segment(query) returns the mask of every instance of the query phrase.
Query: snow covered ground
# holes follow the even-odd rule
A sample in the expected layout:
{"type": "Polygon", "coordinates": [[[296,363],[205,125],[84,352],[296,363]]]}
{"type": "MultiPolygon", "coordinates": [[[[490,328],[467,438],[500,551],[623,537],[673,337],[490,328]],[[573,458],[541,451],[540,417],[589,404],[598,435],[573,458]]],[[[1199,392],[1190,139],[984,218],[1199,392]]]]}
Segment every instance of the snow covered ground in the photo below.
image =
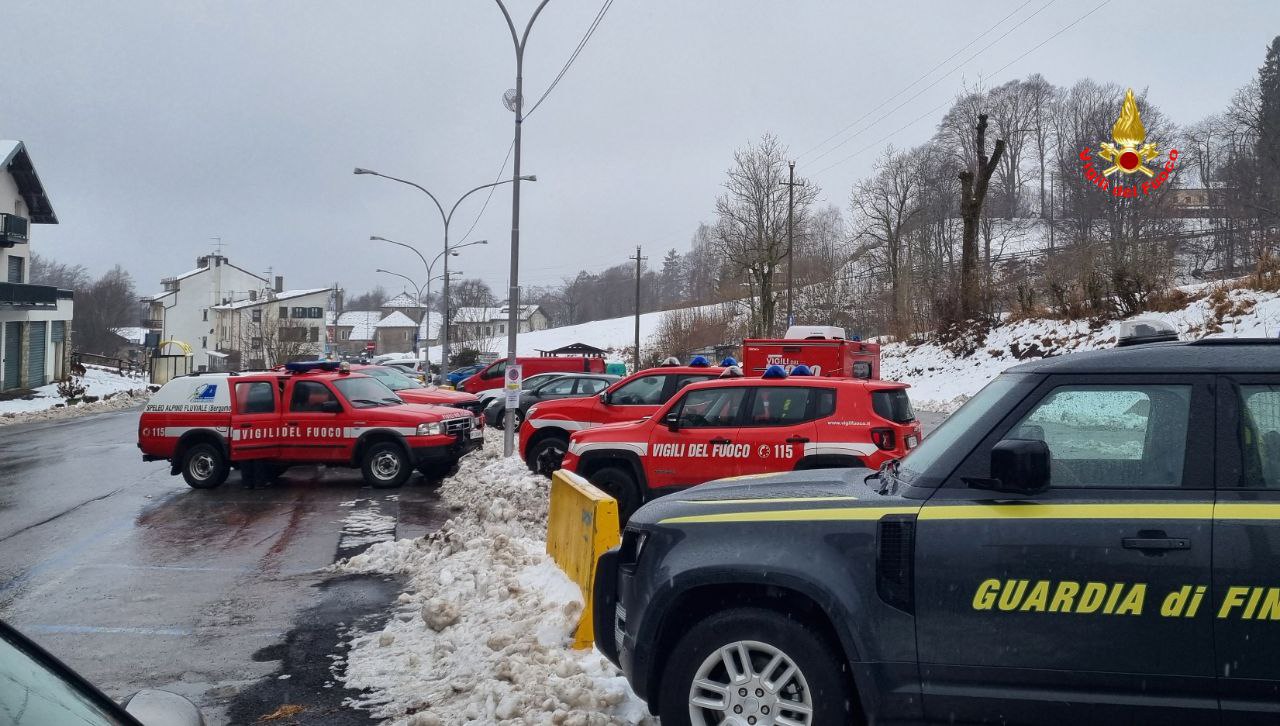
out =
{"type": "MultiPolygon", "coordinates": [[[[1057,354],[1113,347],[1121,321],[1112,322],[1093,328],[1087,320],[1073,321],[1027,319],[1004,324],[990,331],[984,344],[970,357],[957,357],[937,343],[916,344],[894,343],[882,346],[882,377],[911,384],[910,394],[914,405],[921,410],[952,412],[1006,368],[1041,357],[1046,352],[1057,354]]],[[[1276,337],[1280,330],[1280,294],[1242,289],[1229,291],[1215,298],[1205,286],[1198,286],[1193,292],[1207,295],[1176,311],[1163,313],[1146,313],[1135,317],[1160,319],[1170,323],[1184,340],[1194,340],[1208,335],[1234,337],[1276,337]]]]}
{"type": "Polygon", "coordinates": [[[56,382],[34,389],[31,396],[0,401],[0,426],[20,422],[86,414],[98,411],[127,407],[141,402],[148,394],[148,385],[145,377],[122,375],[111,369],[87,366],[82,382],[86,390],[85,395],[98,400],[91,402],[83,402],[67,407],[64,400],[58,393],[56,382]]]}
{"type": "Polygon", "coordinates": [[[645,706],[631,692],[624,679],[597,652],[570,650],[571,635],[584,606],[579,590],[545,555],[548,482],[530,474],[519,458],[502,459],[500,434],[491,429],[484,451],[466,458],[455,475],[445,480],[441,491],[445,506],[458,514],[425,538],[381,542],[334,566],[338,572],[405,575],[408,584],[382,631],[352,632],[345,661],[335,661],[335,675],[349,688],[362,690],[348,702],[398,726],[468,723],[650,724],[645,706]]]}

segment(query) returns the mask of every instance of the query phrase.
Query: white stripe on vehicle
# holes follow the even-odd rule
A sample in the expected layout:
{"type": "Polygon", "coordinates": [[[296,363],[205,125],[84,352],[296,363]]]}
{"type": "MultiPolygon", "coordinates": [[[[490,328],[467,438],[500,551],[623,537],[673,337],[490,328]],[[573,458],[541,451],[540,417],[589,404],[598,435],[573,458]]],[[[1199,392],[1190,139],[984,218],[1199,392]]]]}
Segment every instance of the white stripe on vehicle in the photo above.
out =
{"type": "Polygon", "coordinates": [[[648,455],[648,442],[594,442],[584,443],[571,441],[568,452],[579,456],[590,451],[605,450],[616,450],[629,452],[642,456],[648,455]]]}
{"type": "Polygon", "coordinates": [[[527,421],[532,428],[555,427],[570,431],[588,430],[596,426],[596,423],[554,419],[528,419],[527,421]]]}
{"type": "Polygon", "coordinates": [[[805,456],[820,455],[850,455],[865,456],[873,453],[878,449],[872,444],[844,443],[833,442],[827,443],[804,443],[804,452],[805,456]]]}

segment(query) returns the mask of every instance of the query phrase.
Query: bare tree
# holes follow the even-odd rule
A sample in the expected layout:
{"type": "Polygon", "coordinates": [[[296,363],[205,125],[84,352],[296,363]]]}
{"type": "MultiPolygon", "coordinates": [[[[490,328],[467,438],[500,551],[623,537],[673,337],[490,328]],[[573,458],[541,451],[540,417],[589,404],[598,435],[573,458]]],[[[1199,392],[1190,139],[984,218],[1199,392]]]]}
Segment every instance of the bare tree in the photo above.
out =
{"type": "Polygon", "coordinates": [[[890,146],[873,167],[873,176],[855,185],[851,204],[858,236],[869,240],[869,249],[875,250],[881,258],[888,279],[890,303],[887,323],[892,333],[899,335],[904,331],[904,314],[907,304],[910,257],[905,233],[921,211],[919,204],[919,171],[911,154],[898,153],[890,146]]]}
{"type": "MultiPolygon", "coordinates": [[[[775,136],[767,134],[757,143],[735,152],[733,165],[729,170],[724,193],[717,201],[716,243],[724,259],[748,276],[757,313],[754,334],[772,333],[775,329],[776,307],[775,276],[781,263],[787,256],[786,224],[788,211],[788,197],[783,183],[787,177],[786,150],[775,136]]],[[[796,188],[793,214],[796,220],[806,220],[809,206],[816,197],[818,190],[813,184],[796,188]]]]}
{"type": "Polygon", "coordinates": [[[315,357],[320,351],[319,328],[308,326],[293,318],[280,318],[276,304],[261,305],[255,310],[238,310],[239,320],[237,341],[243,367],[247,369],[267,368],[298,360],[315,357]]]}
{"type": "Polygon", "coordinates": [[[986,156],[986,142],[987,114],[979,114],[975,132],[976,167],[964,170],[958,174],[961,185],[961,216],[963,225],[961,260],[960,317],[965,320],[973,318],[980,308],[979,291],[979,281],[977,272],[978,242],[978,225],[992,175],[999,164],[1005,148],[1005,141],[997,138],[991,157],[986,156]]]}

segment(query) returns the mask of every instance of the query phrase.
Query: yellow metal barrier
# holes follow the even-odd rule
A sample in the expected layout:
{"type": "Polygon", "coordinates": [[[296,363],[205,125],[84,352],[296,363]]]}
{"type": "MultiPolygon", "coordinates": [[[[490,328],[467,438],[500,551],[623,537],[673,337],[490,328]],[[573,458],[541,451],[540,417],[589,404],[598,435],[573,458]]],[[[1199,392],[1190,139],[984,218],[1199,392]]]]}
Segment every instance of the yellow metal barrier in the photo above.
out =
{"type": "Polygon", "coordinates": [[[617,501],[574,473],[558,470],[553,474],[551,483],[547,538],[547,552],[565,574],[581,588],[586,606],[574,635],[574,648],[590,648],[594,640],[592,613],[592,602],[595,567],[599,556],[620,543],[617,501]]]}

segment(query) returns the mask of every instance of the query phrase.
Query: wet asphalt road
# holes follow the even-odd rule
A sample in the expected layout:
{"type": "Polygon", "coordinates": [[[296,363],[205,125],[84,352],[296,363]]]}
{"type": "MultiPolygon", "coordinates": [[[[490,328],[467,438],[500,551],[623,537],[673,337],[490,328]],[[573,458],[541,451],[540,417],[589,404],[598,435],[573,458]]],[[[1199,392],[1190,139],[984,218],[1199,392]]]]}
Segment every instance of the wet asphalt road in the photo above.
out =
{"type": "Polygon", "coordinates": [[[219,489],[198,491],[168,473],[167,463],[143,463],[136,447],[137,409],[62,421],[0,428],[0,617],[27,634],[115,698],[145,687],[175,691],[198,703],[210,724],[249,723],[285,704],[301,704],[309,709],[287,723],[369,723],[363,714],[340,708],[343,690],[328,673],[344,629],[363,619],[379,619],[398,591],[398,582],[378,577],[335,577],[323,570],[337,559],[362,550],[368,544],[344,536],[344,517],[371,509],[394,519],[396,529],[380,533],[379,538],[419,536],[438,527],[449,515],[439,506],[438,485],[415,476],[402,490],[374,490],[363,485],[357,471],[295,467],[277,487],[244,490],[236,473],[219,489]]]}

